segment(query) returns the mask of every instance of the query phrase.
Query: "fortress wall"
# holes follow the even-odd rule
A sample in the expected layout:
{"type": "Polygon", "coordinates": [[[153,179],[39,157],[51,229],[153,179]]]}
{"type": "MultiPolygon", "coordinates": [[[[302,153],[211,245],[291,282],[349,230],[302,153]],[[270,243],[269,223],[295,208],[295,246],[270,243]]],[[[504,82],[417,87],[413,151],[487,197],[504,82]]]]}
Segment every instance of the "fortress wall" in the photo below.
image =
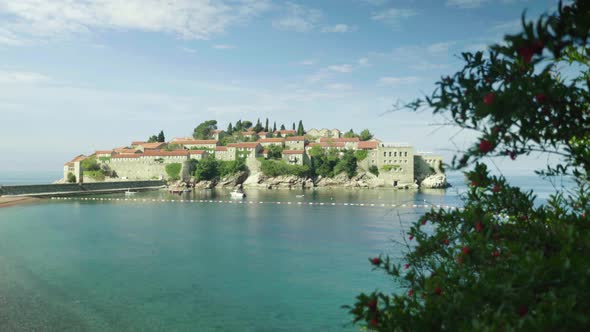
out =
{"type": "Polygon", "coordinates": [[[126,178],[129,180],[137,180],[164,179],[168,178],[165,167],[169,164],[175,163],[179,163],[182,165],[188,159],[170,158],[163,158],[164,160],[162,163],[154,161],[153,159],[147,159],[140,158],[136,159],[112,159],[104,163],[114,171],[115,171],[119,179],[126,178]]]}
{"type": "Polygon", "coordinates": [[[121,181],[119,182],[108,182],[81,184],[47,184],[37,185],[3,186],[0,187],[0,196],[33,195],[40,195],[44,194],[49,195],[57,193],[65,194],[88,193],[104,191],[113,191],[143,188],[156,187],[164,185],[164,181],[121,181]]]}

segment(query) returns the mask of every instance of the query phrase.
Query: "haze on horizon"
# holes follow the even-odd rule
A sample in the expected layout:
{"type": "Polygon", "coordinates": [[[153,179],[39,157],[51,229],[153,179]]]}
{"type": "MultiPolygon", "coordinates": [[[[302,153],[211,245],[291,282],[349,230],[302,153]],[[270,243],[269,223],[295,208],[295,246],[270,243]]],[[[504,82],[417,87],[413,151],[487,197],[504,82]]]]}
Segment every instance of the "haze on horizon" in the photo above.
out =
{"type": "MultiPolygon", "coordinates": [[[[78,154],[125,145],[163,130],[168,138],[190,135],[197,124],[208,119],[219,120],[220,130],[239,119],[268,119],[287,125],[302,120],[306,128],[370,129],[382,141],[412,143],[417,151],[429,151],[441,154],[450,162],[453,150],[473,141],[469,133],[450,139],[459,129],[431,125],[442,122],[427,111],[420,113],[401,112],[387,113],[397,101],[409,101],[432,91],[440,75],[451,74],[460,67],[459,54],[464,51],[484,50],[487,44],[499,42],[504,34],[518,30],[523,9],[530,18],[556,8],[557,0],[471,0],[423,1],[401,0],[288,1],[268,0],[130,0],[64,1],[42,0],[0,0],[0,133],[0,171],[61,169],[62,164],[78,154]]],[[[514,162],[499,161],[514,171],[529,169],[537,160],[533,157],[514,162]]]]}

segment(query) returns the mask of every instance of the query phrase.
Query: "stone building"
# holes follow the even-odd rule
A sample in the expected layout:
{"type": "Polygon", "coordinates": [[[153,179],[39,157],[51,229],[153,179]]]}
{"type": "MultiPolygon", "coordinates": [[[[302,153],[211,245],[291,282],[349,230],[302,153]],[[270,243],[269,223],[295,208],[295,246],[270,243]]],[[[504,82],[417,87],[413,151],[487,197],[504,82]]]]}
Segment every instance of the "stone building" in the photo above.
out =
{"type": "Polygon", "coordinates": [[[185,149],[206,149],[213,150],[218,146],[220,145],[219,141],[215,140],[204,140],[184,139],[176,139],[170,142],[170,144],[172,144],[180,146],[185,149]]]}
{"type": "Polygon", "coordinates": [[[275,138],[259,138],[257,142],[261,144],[263,147],[267,147],[273,145],[284,147],[285,145],[285,138],[279,137],[275,138]]]}
{"type": "Polygon", "coordinates": [[[413,147],[407,144],[387,143],[383,143],[379,142],[376,149],[370,149],[364,164],[368,167],[375,165],[379,170],[380,176],[386,183],[386,185],[391,185],[395,186],[414,183],[414,158],[413,147]]]}
{"type": "Polygon", "coordinates": [[[355,138],[320,138],[320,143],[344,143],[345,148],[348,149],[356,150],[360,141],[361,140],[357,137],[353,137],[355,138]]]}
{"type": "Polygon", "coordinates": [[[306,130],[306,135],[308,135],[316,139],[323,138],[340,138],[341,134],[340,130],[336,129],[332,129],[332,130],[324,128],[322,129],[311,129],[307,131],[306,130]]]}
{"type": "Polygon", "coordinates": [[[279,134],[283,137],[285,137],[289,135],[293,136],[297,134],[297,131],[295,130],[277,130],[276,132],[275,130],[273,134],[276,136],[279,134]]]}
{"type": "Polygon", "coordinates": [[[284,150],[282,153],[282,159],[289,164],[300,165],[304,165],[304,164],[308,165],[310,164],[310,160],[307,154],[304,150],[284,150]]]}
{"type": "Polygon", "coordinates": [[[305,150],[306,140],[304,136],[291,136],[286,138],[285,139],[285,146],[287,149],[294,150],[305,150]]]}
{"type": "Polygon", "coordinates": [[[226,161],[230,161],[235,159],[235,150],[229,151],[228,147],[224,146],[217,146],[214,151],[214,155],[216,159],[226,161]]]}
{"type": "Polygon", "coordinates": [[[87,158],[86,156],[82,154],[72,159],[71,161],[64,164],[63,172],[64,176],[64,180],[68,181],[67,180],[70,173],[74,175],[76,178],[76,183],[82,183],[83,181],[83,176],[82,172],[81,161],[82,161],[87,158]]]}
{"type": "Polygon", "coordinates": [[[234,160],[237,158],[255,159],[262,156],[262,151],[263,149],[261,144],[257,142],[244,142],[242,143],[234,143],[228,144],[228,151],[233,154],[234,160]]]}

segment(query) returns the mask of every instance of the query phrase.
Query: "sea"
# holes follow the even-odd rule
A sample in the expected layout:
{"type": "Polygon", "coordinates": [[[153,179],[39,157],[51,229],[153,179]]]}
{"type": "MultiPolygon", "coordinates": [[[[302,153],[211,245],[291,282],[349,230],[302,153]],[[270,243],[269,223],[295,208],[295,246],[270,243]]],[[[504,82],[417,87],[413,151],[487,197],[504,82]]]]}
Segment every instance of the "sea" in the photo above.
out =
{"type": "MultiPolygon", "coordinates": [[[[353,304],[358,293],[378,290],[391,293],[398,290],[395,282],[379,271],[373,271],[368,259],[384,253],[399,261],[408,247],[404,240],[411,223],[427,210],[424,206],[460,207],[467,187],[462,173],[449,173],[451,188],[444,190],[340,189],[303,190],[245,190],[248,196],[242,200],[232,199],[228,190],[204,190],[176,196],[165,191],[140,192],[132,195],[114,194],[59,200],[55,199],[0,209],[0,331],[19,331],[359,331],[361,327],[350,324],[352,318],[342,306],[353,304]]],[[[536,193],[538,203],[546,200],[557,185],[533,176],[508,177],[511,182],[536,193]]],[[[24,173],[0,173],[0,185],[50,183],[60,174],[46,173],[32,174],[24,173]]]]}

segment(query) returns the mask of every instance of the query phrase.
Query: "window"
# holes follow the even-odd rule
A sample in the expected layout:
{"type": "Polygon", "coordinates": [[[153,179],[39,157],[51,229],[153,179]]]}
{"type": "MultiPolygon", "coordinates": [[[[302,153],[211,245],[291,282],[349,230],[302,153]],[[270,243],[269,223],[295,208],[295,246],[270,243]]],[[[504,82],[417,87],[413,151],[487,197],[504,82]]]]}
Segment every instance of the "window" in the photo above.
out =
{"type": "Polygon", "coordinates": [[[407,157],[408,153],[406,152],[405,151],[404,156],[407,157]]]}
{"type": "Polygon", "coordinates": [[[393,156],[392,155],[392,152],[389,152],[389,157],[393,156]]]}
{"type": "Polygon", "coordinates": [[[388,156],[387,155],[387,152],[384,152],[384,157],[388,156]]]}
{"type": "Polygon", "coordinates": [[[371,160],[371,163],[374,164],[375,162],[375,160],[371,160]]]}
{"type": "Polygon", "coordinates": [[[394,157],[397,157],[397,151],[394,152],[394,157]]]}

